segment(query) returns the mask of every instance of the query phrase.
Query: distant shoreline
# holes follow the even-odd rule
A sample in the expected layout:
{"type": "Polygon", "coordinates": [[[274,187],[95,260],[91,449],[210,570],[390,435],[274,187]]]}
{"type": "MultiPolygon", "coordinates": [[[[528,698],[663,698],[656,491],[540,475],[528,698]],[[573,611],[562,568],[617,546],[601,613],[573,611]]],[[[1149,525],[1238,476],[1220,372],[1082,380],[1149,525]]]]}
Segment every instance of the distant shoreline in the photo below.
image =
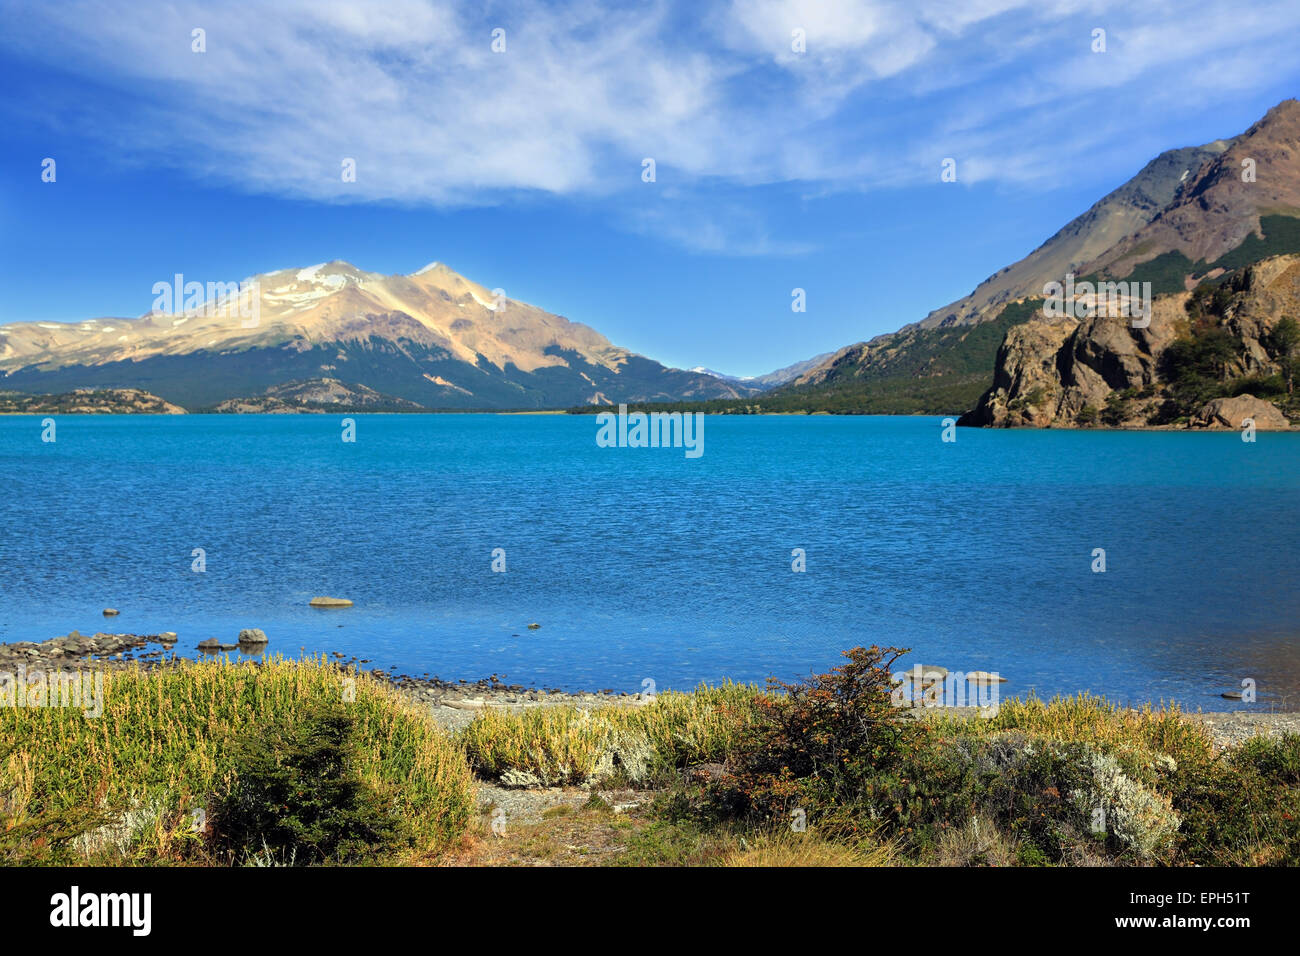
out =
{"type": "MultiPolygon", "coordinates": [[[[373,415],[396,416],[436,415],[551,416],[586,416],[614,410],[617,406],[592,406],[588,409],[500,410],[496,409],[437,409],[383,410],[351,408],[327,409],[302,409],[268,412],[219,412],[211,410],[178,413],[138,412],[123,410],[93,410],[61,411],[44,409],[28,411],[0,411],[0,418],[49,416],[98,418],[111,417],[149,418],[213,417],[230,418],[317,416],[322,415],[373,415]]],[[[1053,425],[1042,427],[960,426],[964,430],[1002,432],[1143,433],[1217,434],[1239,433],[1241,429],[1225,427],[1194,427],[1186,425],[1098,426],[1053,425]]],[[[744,414],[720,412],[700,412],[711,418],[782,417],[791,418],[826,417],[853,418],[935,418],[958,417],[960,413],[869,413],[813,411],[809,412],[759,412],[744,414]]],[[[1283,434],[1300,432],[1300,423],[1289,428],[1257,429],[1261,434],[1283,434]]],[[[653,406],[638,406],[629,404],[629,412],[650,410],[653,406]]]]}

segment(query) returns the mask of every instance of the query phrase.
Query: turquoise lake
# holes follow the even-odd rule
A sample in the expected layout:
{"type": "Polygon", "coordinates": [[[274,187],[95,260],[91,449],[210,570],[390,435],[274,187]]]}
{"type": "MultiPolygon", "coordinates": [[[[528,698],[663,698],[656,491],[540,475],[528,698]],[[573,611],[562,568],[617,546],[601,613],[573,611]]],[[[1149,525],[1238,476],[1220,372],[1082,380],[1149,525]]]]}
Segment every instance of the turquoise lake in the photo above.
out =
{"type": "Polygon", "coordinates": [[[56,416],[57,441],[43,442],[40,416],[0,417],[0,641],[43,640],[75,630],[179,633],[178,651],[191,656],[204,637],[233,641],[240,627],[264,628],[273,653],[342,652],[406,674],[475,679],[494,674],[513,684],[636,692],[648,677],[662,690],[722,679],[794,678],[834,666],[843,648],[874,643],[914,648],[907,661],[1003,674],[1003,695],[1091,691],[1121,702],[1170,701],[1205,710],[1242,707],[1219,695],[1254,679],[1262,708],[1300,709],[1300,434],[1224,434],[958,430],[956,443],[942,443],[940,418],[870,417],[708,417],[699,459],[676,449],[599,448],[592,415],[355,415],[356,441],[343,442],[340,416],[56,416]],[[306,606],[314,594],[350,598],[354,608],[326,612],[306,606]],[[806,552],[806,572],[790,569],[795,548],[806,552]],[[205,551],[206,572],[192,571],[195,548],[205,551]],[[506,573],[491,570],[497,548],[505,550],[506,573]],[[1097,548],[1105,549],[1106,572],[1092,571],[1097,548]]]}

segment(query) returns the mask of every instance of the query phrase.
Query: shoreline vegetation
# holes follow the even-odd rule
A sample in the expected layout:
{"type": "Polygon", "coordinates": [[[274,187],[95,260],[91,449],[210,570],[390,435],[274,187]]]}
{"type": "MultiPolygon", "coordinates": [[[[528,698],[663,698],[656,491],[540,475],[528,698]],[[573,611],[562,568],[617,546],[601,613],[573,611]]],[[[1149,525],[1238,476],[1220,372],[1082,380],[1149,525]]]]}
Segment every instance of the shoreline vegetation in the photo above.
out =
{"type": "MultiPolygon", "coordinates": [[[[215,415],[246,414],[449,415],[549,416],[615,414],[619,406],[593,405],[568,408],[504,410],[498,409],[381,409],[351,406],[299,408],[288,410],[241,412],[236,413],[205,409],[192,412],[174,406],[165,411],[166,401],[141,390],[83,389],[59,395],[0,393],[0,416],[71,415],[101,416],[106,415],[215,415]],[[118,399],[114,393],[126,391],[136,393],[129,398],[118,399]]],[[[761,410],[757,404],[747,409],[734,403],[710,401],[696,403],[625,403],[628,413],[697,413],[714,416],[805,417],[833,416],[850,417],[939,417],[942,413],[955,418],[963,414],[920,411],[890,412],[823,410],[761,410]]],[[[1019,426],[1017,430],[1074,430],[1163,433],[1167,432],[1196,433],[1240,431],[1217,420],[1196,425],[1185,420],[1165,424],[1111,423],[1092,421],[1085,423],[1054,422],[1036,426],[1019,426]]],[[[1288,426],[1273,426],[1267,430],[1281,432],[1300,430],[1300,421],[1288,426]]]]}
{"type": "Polygon", "coordinates": [[[651,695],[569,694],[506,685],[498,680],[445,682],[365,670],[336,658],[189,661],[165,656],[176,635],[72,635],[42,644],[0,644],[0,671],[53,669],[102,675],[98,717],[48,698],[0,707],[0,864],[275,866],[325,864],[450,865],[1022,865],[1069,866],[1296,865],[1300,855],[1300,714],[1188,714],[1176,708],[1125,708],[1090,695],[1002,700],[991,716],[957,708],[898,706],[897,648],[854,648],[840,667],[797,683],[733,684],[651,695]]]}

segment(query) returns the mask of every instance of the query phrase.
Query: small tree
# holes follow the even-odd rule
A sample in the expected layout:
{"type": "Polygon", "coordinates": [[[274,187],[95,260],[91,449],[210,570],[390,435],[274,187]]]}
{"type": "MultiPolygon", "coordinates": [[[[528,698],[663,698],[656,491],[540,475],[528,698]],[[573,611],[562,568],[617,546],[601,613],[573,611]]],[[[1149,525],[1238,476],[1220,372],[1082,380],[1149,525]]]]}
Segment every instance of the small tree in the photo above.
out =
{"type": "Polygon", "coordinates": [[[729,811],[777,818],[795,805],[850,805],[862,794],[867,777],[896,763],[900,746],[913,722],[900,720],[892,699],[893,682],[891,669],[905,649],[872,646],[854,648],[843,653],[848,662],[824,674],[812,676],[796,684],[769,679],[772,693],[758,698],[758,719],[739,748],[738,769],[714,793],[729,811]]]}
{"type": "Polygon", "coordinates": [[[355,771],[356,748],[352,718],[338,702],[309,704],[295,722],[286,718],[265,728],[262,733],[232,742],[234,780],[213,802],[212,829],[216,844],[237,864],[268,850],[276,859],[301,865],[362,860],[407,842],[403,823],[386,800],[371,790],[355,771]]]}

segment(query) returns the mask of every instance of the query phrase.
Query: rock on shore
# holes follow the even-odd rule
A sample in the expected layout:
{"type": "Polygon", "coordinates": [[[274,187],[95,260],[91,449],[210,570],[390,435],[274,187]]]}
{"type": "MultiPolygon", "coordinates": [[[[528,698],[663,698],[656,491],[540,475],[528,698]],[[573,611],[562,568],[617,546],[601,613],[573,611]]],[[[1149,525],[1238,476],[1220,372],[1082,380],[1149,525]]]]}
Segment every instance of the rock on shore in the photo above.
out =
{"type": "Polygon", "coordinates": [[[1193,427],[1236,430],[1243,427],[1243,421],[1247,419],[1253,420],[1257,430],[1283,430],[1289,428],[1291,423],[1275,406],[1246,393],[1234,397],[1215,399],[1203,405],[1189,421],[1193,427]]]}

